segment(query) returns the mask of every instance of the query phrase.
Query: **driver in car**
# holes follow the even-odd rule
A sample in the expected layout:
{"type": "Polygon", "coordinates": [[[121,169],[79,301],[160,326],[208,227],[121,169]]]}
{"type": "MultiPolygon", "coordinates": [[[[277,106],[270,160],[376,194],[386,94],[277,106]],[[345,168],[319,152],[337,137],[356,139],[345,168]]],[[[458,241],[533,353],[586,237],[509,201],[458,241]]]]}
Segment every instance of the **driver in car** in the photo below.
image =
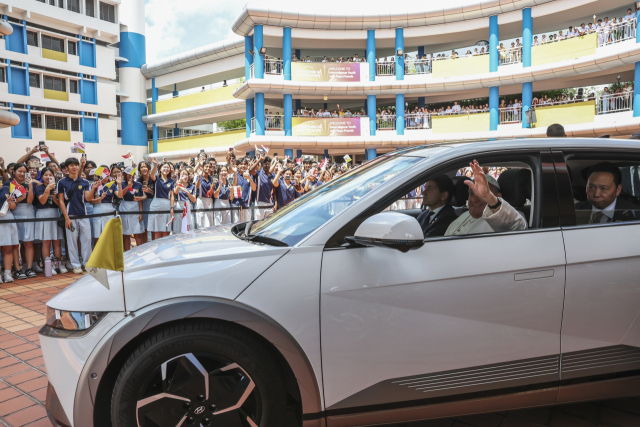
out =
{"type": "Polygon", "coordinates": [[[523,230],[527,229],[527,222],[523,215],[501,197],[500,186],[496,179],[490,175],[486,175],[476,160],[469,164],[473,172],[474,181],[464,181],[469,188],[468,210],[453,221],[446,231],[444,236],[490,233],[523,230]]]}

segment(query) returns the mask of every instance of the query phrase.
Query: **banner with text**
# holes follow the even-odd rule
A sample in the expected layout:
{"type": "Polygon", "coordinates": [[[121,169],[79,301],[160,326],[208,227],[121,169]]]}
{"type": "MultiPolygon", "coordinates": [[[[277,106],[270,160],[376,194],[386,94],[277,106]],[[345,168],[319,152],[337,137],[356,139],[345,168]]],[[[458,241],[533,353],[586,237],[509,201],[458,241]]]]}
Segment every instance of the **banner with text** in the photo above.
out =
{"type": "Polygon", "coordinates": [[[327,82],[357,82],[369,80],[368,63],[320,63],[292,62],[291,67],[292,81],[327,82]]]}
{"type": "Polygon", "coordinates": [[[292,136],[358,136],[369,135],[369,117],[333,118],[320,118],[292,117],[292,136]]]}

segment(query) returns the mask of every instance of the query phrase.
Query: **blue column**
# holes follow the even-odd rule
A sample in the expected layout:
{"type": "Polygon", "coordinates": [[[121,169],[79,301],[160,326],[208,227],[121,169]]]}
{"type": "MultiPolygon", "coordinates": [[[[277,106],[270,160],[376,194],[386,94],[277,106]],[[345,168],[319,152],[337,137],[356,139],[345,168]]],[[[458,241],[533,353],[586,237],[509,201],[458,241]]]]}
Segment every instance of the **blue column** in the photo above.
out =
{"type": "Polygon", "coordinates": [[[177,89],[177,84],[174,84],[174,88],[173,93],[172,92],[173,97],[178,97],[179,95],[179,93],[177,89]]]}
{"type": "Polygon", "coordinates": [[[260,54],[259,51],[263,46],[263,25],[255,25],[253,39],[254,37],[254,64],[255,78],[262,79],[264,78],[264,68],[263,55],[260,54]]]}
{"type": "Polygon", "coordinates": [[[284,151],[284,155],[289,157],[292,161],[293,159],[293,149],[285,149],[284,151]]]}
{"type": "Polygon", "coordinates": [[[255,109],[256,135],[265,135],[265,116],[264,97],[264,93],[255,93],[255,109]]]}
{"type": "MultiPolygon", "coordinates": [[[[120,61],[120,81],[121,89],[129,95],[126,102],[121,102],[121,145],[148,146],[147,126],[142,119],[147,113],[146,90],[144,86],[146,81],[142,75],[140,69],[146,62],[146,40],[144,34],[130,31],[120,32],[119,55],[129,62],[120,61]]],[[[142,15],[141,21],[144,32],[144,15],[142,15]]]]}
{"type": "Polygon", "coordinates": [[[495,132],[498,128],[499,120],[499,87],[490,87],[489,101],[490,115],[490,130],[495,132]]]}
{"type": "Polygon", "coordinates": [[[404,42],[403,29],[398,27],[395,31],[395,50],[394,52],[395,62],[396,80],[404,80],[404,42]],[[403,55],[398,57],[397,53],[398,48],[403,50],[403,55]]]}
{"type": "Polygon", "coordinates": [[[250,69],[253,62],[253,55],[249,52],[253,51],[253,36],[245,36],[245,50],[244,54],[245,60],[245,81],[250,79],[250,69]]]}
{"type": "Polygon", "coordinates": [[[323,158],[329,158],[329,154],[328,149],[325,149],[324,152],[323,158]]]}
{"type": "Polygon", "coordinates": [[[328,103],[325,102],[323,105],[323,109],[328,109],[328,103]]]}
{"type": "MultiPolygon", "coordinates": [[[[6,63],[7,65],[5,69],[7,85],[8,85],[8,91],[10,94],[13,93],[12,86],[12,78],[11,65],[11,61],[10,59],[6,59],[6,63]]],[[[6,43],[7,39],[5,36],[5,41],[6,43]]],[[[5,19],[6,21],[6,17],[5,15],[5,19]]]]}
{"type": "Polygon", "coordinates": [[[531,8],[524,8],[522,14],[523,12],[523,26],[522,45],[523,43],[522,52],[522,59],[523,67],[531,67],[531,50],[533,38],[532,34],[533,30],[533,22],[531,12],[531,8]]]}
{"type": "Polygon", "coordinates": [[[247,138],[251,136],[251,122],[254,116],[254,100],[255,99],[251,98],[245,100],[246,106],[246,136],[247,138]]]}
{"type": "MultiPolygon", "coordinates": [[[[22,64],[24,65],[26,70],[25,75],[25,82],[26,92],[27,96],[30,96],[29,74],[29,64],[25,62],[25,63],[22,64]]],[[[97,95],[96,98],[97,100],[97,95]]]]}
{"type": "Polygon", "coordinates": [[[489,40],[490,66],[490,72],[494,72],[498,71],[499,61],[499,53],[497,49],[499,42],[499,33],[498,20],[496,15],[490,17],[490,22],[489,29],[490,33],[489,40]]]}
{"type": "Polygon", "coordinates": [[[425,97],[419,97],[418,100],[418,108],[424,108],[426,104],[425,103],[425,97]]]}
{"type": "Polygon", "coordinates": [[[283,27],[283,62],[284,80],[291,80],[291,61],[292,57],[291,46],[291,27],[283,27]]]}
{"type": "Polygon", "coordinates": [[[179,138],[180,136],[180,130],[177,123],[176,123],[174,127],[173,134],[173,138],[179,138]]]}
{"type": "Polygon", "coordinates": [[[302,156],[302,150],[298,149],[297,151],[296,149],[296,158],[301,158],[302,156]]]}
{"type": "Polygon", "coordinates": [[[300,57],[301,53],[299,49],[295,49],[294,52],[296,56],[298,59],[299,61],[300,59],[300,57]]]}
{"type": "Polygon", "coordinates": [[[419,46],[418,49],[418,55],[421,59],[423,55],[424,57],[424,46],[419,46]]]}
{"type": "Polygon", "coordinates": [[[370,135],[375,137],[376,133],[376,127],[377,123],[376,116],[377,109],[376,100],[376,95],[367,95],[367,110],[369,119],[370,135]]]}
{"type": "Polygon", "coordinates": [[[397,135],[404,135],[405,121],[405,107],[404,94],[396,94],[396,127],[397,135]]]}
{"type": "Polygon", "coordinates": [[[375,81],[376,73],[376,65],[375,61],[376,55],[375,30],[367,30],[367,61],[369,65],[369,81],[375,81]]]}
{"type": "MultiPolygon", "coordinates": [[[[634,83],[634,88],[633,113],[633,117],[640,117],[640,86],[636,86],[640,84],[640,62],[635,62],[634,83]],[[639,87],[639,89],[635,89],[635,87],[639,87]]],[[[640,33],[638,30],[637,33],[640,33]]]]}
{"type": "Polygon", "coordinates": [[[365,160],[367,161],[375,159],[377,157],[377,153],[375,148],[369,148],[365,150],[365,160]]]}
{"type": "Polygon", "coordinates": [[[301,105],[301,101],[300,99],[296,99],[295,102],[295,108],[297,113],[297,110],[302,108],[301,105]]]}
{"type": "Polygon", "coordinates": [[[284,126],[285,136],[292,136],[292,94],[284,94],[284,126]]]}
{"type": "Polygon", "coordinates": [[[532,100],[533,96],[532,91],[532,82],[526,82],[522,84],[522,128],[531,128],[530,124],[528,124],[525,113],[531,109],[532,100]]]}
{"type": "MultiPolygon", "coordinates": [[[[156,114],[156,104],[158,97],[158,91],[155,85],[155,78],[152,78],[152,114],[156,114]]],[[[158,140],[158,136],[159,130],[155,122],[152,126],[153,142],[153,152],[156,153],[158,152],[158,146],[157,148],[158,140]]]]}
{"type": "Polygon", "coordinates": [[[255,151],[247,151],[246,153],[246,157],[247,157],[251,158],[255,156],[255,151]]]}

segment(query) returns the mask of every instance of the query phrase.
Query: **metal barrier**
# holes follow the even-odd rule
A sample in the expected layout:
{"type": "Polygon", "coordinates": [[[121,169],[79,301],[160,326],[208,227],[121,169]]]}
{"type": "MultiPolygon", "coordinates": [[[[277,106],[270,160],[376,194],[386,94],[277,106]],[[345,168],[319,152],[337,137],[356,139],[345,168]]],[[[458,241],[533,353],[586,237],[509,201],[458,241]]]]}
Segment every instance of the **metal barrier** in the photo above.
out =
{"type": "Polygon", "coordinates": [[[256,131],[256,124],[255,117],[252,117],[251,120],[251,133],[255,133],[256,131]]]}
{"type": "Polygon", "coordinates": [[[405,74],[408,75],[429,74],[431,71],[430,61],[427,59],[410,59],[405,61],[405,74]]]}
{"type": "Polygon", "coordinates": [[[500,117],[500,124],[521,123],[522,119],[522,107],[519,106],[515,108],[513,107],[499,108],[500,117]]]}
{"type": "Polygon", "coordinates": [[[395,76],[395,62],[389,61],[385,62],[376,62],[376,75],[379,76],[395,76]]]}
{"type": "Polygon", "coordinates": [[[509,65],[523,62],[522,61],[522,46],[507,49],[499,50],[499,65],[509,65]]]}
{"type": "Polygon", "coordinates": [[[269,74],[278,75],[283,74],[283,61],[278,59],[268,58],[264,58],[264,70],[265,74],[269,74]]]}
{"type": "Polygon", "coordinates": [[[597,47],[601,47],[629,40],[636,39],[637,18],[614,24],[609,23],[607,27],[597,29],[598,37],[597,47]]]}
{"type": "Polygon", "coordinates": [[[389,115],[385,114],[383,115],[377,115],[376,120],[377,130],[395,130],[396,115],[389,115]]]}
{"type": "Polygon", "coordinates": [[[596,98],[596,114],[599,115],[633,110],[633,90],[628,92],[605,94],[596,98]]]}
{"type": "Polygon", "coordinates": [[[431,129],[431,115],[422,113],[416,113],[412,114],[405,114],[405,129],[431,129]]]}
{"type": "Polygon", "coordinates": [[[284,130],[284,116],[280,115],[266,115],[265,118],[265,130],[270,131],[279,131],[284,130]]]}

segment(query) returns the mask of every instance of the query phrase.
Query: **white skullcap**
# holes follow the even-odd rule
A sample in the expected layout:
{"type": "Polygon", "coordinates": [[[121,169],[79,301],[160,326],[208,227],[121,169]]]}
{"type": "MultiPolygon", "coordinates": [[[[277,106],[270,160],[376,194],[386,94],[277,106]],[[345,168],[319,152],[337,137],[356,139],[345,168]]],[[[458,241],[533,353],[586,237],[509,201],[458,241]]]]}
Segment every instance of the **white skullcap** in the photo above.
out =
{"type": "Polygon", "coordinates": [[[491,175],[487,174],[486,176],[488,184],[489,184],[493,185],[499,189],[500,189],[500,186],[497,180],[491,175]]]}

